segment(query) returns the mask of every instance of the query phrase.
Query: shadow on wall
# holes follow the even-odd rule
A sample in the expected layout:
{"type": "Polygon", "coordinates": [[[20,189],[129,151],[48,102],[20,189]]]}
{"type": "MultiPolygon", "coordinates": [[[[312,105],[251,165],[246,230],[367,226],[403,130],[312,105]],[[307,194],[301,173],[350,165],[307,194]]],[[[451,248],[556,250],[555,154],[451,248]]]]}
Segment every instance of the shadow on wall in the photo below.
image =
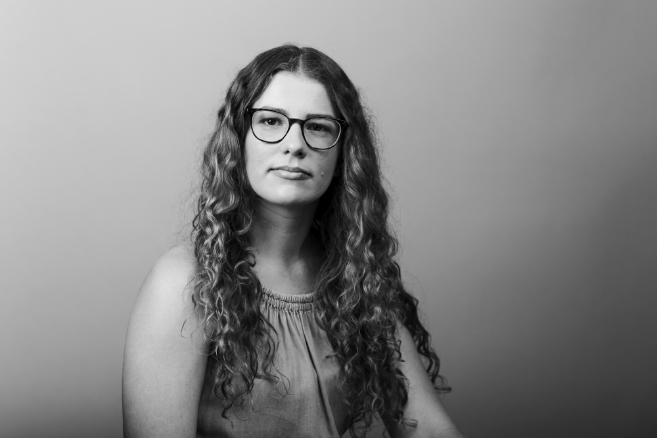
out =
{"type": "MultiPolygon", "coordinates": [[[[510,221],[492,233],[477,236],[477,250],[452,263],[455,273],[441,271],[457,298],[442,304],[465,322],[452,321],[445,313],[446,322],[438,326],[451,329],[442,352],[449,362],[461,363],[464,367],[445,371],[456,392],[446,397],[446,403],[465,432],[472,436],[502,437],[517,436],[547,437],[560,436],[655,436],[657,422],[653,419],[657,404],[653,395],[657,382],[652,371],[657,365],[657,352],[652,334],[657,333],[657,273],[657,173],[653,170],[657,159],[657,133],[643,132],[640,138],[629,139],[580,162],[560,184],[556,178],[552,194],[541,198],[542,206],[531,205],[529,213],[519,204],[507,213],[510,221]],[[513,222],[520,215],[523,223],[513,222]]],[[[434,329],[434,339],[447,338],[434,329]]],[[[490,218],[500,213],[491,211],[490,218]]]]}

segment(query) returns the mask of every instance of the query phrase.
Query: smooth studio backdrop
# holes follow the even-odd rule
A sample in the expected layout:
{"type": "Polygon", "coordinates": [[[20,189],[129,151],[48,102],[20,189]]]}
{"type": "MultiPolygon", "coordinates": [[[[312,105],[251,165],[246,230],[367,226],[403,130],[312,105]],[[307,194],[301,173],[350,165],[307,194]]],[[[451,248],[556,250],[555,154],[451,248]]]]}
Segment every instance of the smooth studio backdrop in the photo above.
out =
{"type": "Polygon", "coordinates": [[[238,2],[59,2],[3,1],[0,5],[0,245],[2,292],[0,311],[0,435],[10,437],[113,437],[121,435],[121,370],[125,330],[135,294],[156,257],[188,233],[199,153],[212,128],[222,95],[235,72],[261,51],[285,42],[318,47],[339,62],[359,87],[380,131],[384,171],[393,193],[393,219],[403,248],[399,258],[408,287],[415,293],[454,392],[443,399],[450,413],[468,437],[657,437],[655,370],[657,366],[657,3],[649,1],[286,2],[282,0],[238,2]]]}

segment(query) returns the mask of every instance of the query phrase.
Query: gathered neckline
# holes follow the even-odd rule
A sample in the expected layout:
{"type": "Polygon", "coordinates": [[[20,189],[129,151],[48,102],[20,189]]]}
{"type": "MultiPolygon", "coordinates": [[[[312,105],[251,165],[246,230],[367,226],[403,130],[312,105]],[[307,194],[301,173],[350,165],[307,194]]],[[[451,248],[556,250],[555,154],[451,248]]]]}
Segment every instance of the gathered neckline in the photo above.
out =
{"type": "Polygon", "coordinates": [[[262,285],[263,297],[263,304],[266,306],[290,312],[303,312],[313,310],[314,292],[303,294],[285,294],[274,291],[262,285]]]}

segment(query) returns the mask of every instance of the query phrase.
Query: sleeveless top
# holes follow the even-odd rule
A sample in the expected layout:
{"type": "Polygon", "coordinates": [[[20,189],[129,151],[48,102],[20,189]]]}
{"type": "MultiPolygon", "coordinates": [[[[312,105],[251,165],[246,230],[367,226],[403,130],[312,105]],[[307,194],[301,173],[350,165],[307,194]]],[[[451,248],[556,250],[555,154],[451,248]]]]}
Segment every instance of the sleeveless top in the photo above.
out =
{"type": "Polygon", "coordinates": [[[261,306],[263,314],[276,330],[278,345],[274,355],[272,373],[279,378],[279,383],[274,383],[261,379],[255,379],[253,390],[241,405],[235,403],[227,413],[228,419],[223,419],[221,402],[214,393],[214,360],[209,358],[199,406],[197,429],[197,438],[249,437],[286,438],[292,437],[339,438],[349,427],[348,409],[340,388],[341,369],[336,358],[328,356],[334,353],[325,333],[319,326],[314,313],[313,294],[292,295],[276,293],[263,287],[263,300],[261,306]]]}

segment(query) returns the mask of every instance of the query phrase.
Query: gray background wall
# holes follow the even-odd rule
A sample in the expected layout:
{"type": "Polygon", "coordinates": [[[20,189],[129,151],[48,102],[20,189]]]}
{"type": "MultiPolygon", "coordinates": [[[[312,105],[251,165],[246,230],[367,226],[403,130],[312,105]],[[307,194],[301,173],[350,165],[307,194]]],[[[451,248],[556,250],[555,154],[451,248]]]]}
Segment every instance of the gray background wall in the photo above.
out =
{"type": "Polygon", "coordinates": [[[657,226],[657,3],[639,1],[290,2],[234,2],[1,2],[0,7],[0,267],[2,273],[0,397],[0,435],[11,437],[113,437],[121,434],[120,379],[125,328],[136,290],[156,257],[179,240],[189,213],[198,156],[228,82],[257,52],[285,42],[316,46],[335,58],[361,88],[380,130],[386,175],[394,192],[394,219],[403,248],[400,258],[408,285],[416,294],[454,392],[443,400],[454,418],[470,437],[579,437],[656,436],[657,226]]]}

